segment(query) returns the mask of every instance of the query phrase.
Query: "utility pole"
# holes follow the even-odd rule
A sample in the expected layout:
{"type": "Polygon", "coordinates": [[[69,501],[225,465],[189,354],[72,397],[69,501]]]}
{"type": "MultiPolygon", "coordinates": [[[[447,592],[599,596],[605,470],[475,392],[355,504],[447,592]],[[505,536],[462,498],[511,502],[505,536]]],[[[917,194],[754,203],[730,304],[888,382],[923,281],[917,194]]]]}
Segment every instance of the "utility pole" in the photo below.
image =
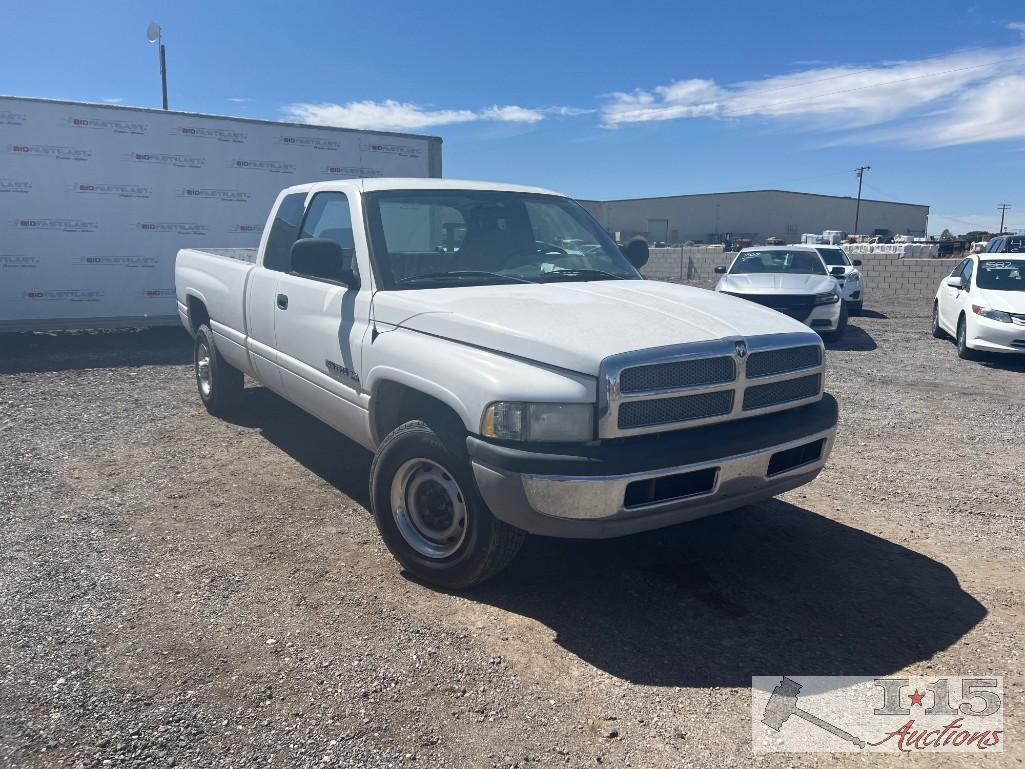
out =
{"type": "Polygon", "coordinates": [[[155,22],[151,22],[147,29],[147,38],[149,42],[158,44],[160,69],[162,89],[162,102],[163,110],[168,110],[165,46],[162,41],[162,30],[159,24],[155,22]]]}
{"type": "Polygon", "coordinates": [[[998,206],[998,208],[1001,212],[1001,220],[1000,229],[998,234],[1004,232],[1004,227],[1005,217],[1006,211],[1013,207],[1008,204],[1003,203],[998,206]]]}
{"type": "Polygon", "coordinates": [[[856,214],[853,235],[857,235],[858,231],[860,215],[860,206],[862,190],[863,174],[866,171],[871,169],[871,166],[862,166],[854,169],[859,181],[857,202],[856,209],[856,214]]]}

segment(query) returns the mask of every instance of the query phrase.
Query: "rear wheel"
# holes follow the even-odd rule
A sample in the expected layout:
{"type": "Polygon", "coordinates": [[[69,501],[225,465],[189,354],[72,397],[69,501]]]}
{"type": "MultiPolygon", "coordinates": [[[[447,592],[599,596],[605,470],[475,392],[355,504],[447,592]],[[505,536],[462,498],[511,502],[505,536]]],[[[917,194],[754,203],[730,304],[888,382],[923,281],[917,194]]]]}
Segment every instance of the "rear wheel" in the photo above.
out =
{"type": "Polygon", "coordinates": [[[242,399],[244,386],[243,374],[225,361],[216,348],[213,334],[208,325],[204,324],[197,329],[194,344],[195,373],[198,391],[201,399],[208,412],[216,416],[222,416],[237,408],[242,399]]]}
{"type": "Polygon", "coordinates": [[[962,315],[958,323],[956,340],[957,344],[959,358],[967,360],[974,360],[978,357],[977,352],[969,347],[967,342],[966,325],[966,318],[962,315]]]}
{"type": "Polygon", "coordinates": [[[387,547],[405,569],[424,582],[452,589],[467,588],[496,575],[514,558],[524,539],[524,533],[495,518],[479,495],[467,457],[455,447],[450,447],[423,421],[410,421],[393,430],[381,444],[372,462],[370,484],[371,505],[379,531],[387,547]]]}
{"type": "Polygon", "coordinates": [[[931,331],[933,338],[942,339],[946,337],[946,333],[940,325],[939,320],[938,302],[934,302],[932,314],[932,322],[931,331]]]}

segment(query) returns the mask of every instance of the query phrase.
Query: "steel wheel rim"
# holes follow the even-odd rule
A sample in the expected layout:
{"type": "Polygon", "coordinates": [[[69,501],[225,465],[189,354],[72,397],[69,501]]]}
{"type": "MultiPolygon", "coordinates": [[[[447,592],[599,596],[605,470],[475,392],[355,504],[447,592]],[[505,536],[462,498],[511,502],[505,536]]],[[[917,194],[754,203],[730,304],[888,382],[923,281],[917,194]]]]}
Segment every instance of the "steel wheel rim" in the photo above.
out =
{"type": "Polygon", "coordinates": [[[461,547],[467,535],[467,513],[465,497],[451,473],[434,461],[426,459],[410,459],[401,465],[392,480],[390,498],[393,517],[403,539],[419,554],[434,559],[448,558],[461,547]]]}
{"type": "Polygon", "coordinates": [[[197,350],[196,363],[197,379],[201,393],[204,398],[209,398],[212,391],[212,375],[210,363],[210,351],[206,341],[201,341],[198,346],[197,350]]]}

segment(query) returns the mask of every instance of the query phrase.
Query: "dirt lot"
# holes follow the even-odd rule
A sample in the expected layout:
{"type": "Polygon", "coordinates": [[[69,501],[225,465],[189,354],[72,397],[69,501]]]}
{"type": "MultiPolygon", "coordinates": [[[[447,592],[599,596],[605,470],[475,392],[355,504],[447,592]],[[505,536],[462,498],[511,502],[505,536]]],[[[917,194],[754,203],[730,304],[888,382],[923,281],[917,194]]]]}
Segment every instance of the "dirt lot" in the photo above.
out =
{"type": "MultiPolygon", "coordinates": [[[[858,756],[751,755],[749,677],[754,674],[1004,673],[1008,751],[987,764],[1021,764],[1025,572],[1025,361],[959,362],[953,346],[928,337],[927,305],[875,306],[829,353],[828,387],[841,401],[841,431],[831,463],[815,483],[776,501],[673,529],[604,543],[531,539],[510,570],[486,586],[461,596],[437,592],[404,578],[381,544],[366,509],[369,454],[261,388],[249,386],[245,414],[232,424],[208,417],[194,392],[188,338],[178,331],[0,339],[0,514],[0,766],[369,767],[630,766],[635,767],[868,765],[858,756]]],[[[983,756],[931,756],[929,765],[977,766],[983,756]]]]}

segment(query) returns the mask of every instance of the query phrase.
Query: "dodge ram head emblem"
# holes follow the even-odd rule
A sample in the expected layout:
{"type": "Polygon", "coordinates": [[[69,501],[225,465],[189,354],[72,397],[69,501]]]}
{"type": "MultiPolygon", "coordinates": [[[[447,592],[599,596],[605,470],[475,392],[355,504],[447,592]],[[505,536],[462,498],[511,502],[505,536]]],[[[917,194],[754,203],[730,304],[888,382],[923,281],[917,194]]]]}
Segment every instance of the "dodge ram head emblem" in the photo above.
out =
{"type": "Polygon", "coordinates": [[[744,359],[748,353],[748,348],[745,340],[739,340],[735,342],[735,356],[739,359],[744,359]]]}

